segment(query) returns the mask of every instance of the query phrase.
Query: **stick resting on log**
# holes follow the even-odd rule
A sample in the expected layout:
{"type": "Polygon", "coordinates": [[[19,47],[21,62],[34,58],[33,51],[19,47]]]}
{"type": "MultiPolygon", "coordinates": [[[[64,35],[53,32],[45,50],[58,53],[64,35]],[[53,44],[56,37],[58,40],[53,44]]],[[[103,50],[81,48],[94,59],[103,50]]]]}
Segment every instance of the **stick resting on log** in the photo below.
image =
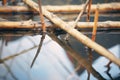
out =
{"type": "MultiPolygon", "coordinates": [[[[42,9],[43,7],[42,11],[43,9],[43,14],[56,25],[60,28],[64,30],[69,33],[69,34],[75,38],[79,41],[83,43],[85,45],[93,49],[101,55],[109,59],[116,64],[120,66],[120,59],[116,58],[113,54],[103,47],[98,44],[94,42],[86,36],[84,35],[80,32],[75,29],[73,29],[70,25],[63,21],[55,15],[52,13],[51,13],[44,8],[43,6],[42,9]]],[[[23,0],[24,2],[37,11],[39,11],[38,5],[34,2],[30,0],[23,0]]]]}

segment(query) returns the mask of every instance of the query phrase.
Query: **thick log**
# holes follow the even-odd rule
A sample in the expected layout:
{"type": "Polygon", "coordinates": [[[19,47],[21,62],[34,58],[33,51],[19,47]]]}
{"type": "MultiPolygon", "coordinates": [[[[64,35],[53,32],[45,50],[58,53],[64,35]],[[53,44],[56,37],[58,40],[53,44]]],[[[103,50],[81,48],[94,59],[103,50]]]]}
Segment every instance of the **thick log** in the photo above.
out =
{"type": "MultiPolygon", "coordinates": [[[[52,13],[51,13],[48,11],[43,7],[42,6],[43,14],[56,25],[60,28],[64,30],[70,34],[72,36],[85,45],[93,49],[101,55],[107,58],[119,66],[120,66],[120,59],[119,59],[116,57],[109,51],[95,42],[94,42],[86,36],[82,34],[82,33],[77,30],[72,28],[70,25],[63,21],[55,15],[52,13]]],[[[37,11],[39,11],[38,5],[34,2],[30,0],[23,0],[24,2],[37,11]]]]}
{"type": "MultiPolygon", "coordinates": [[[[28,29],[37,28],[41,28],[42,26],[40,22],[37,22],[29,20],[30,21],[18,21],[14,22],[10,21],[4,21],[0,22],[0,29],[4,28],[5,29],[18,29],[20,28],[25,29],[23,28],[28,29]]],[[[102,22],[98,22],[97,27],[100,28],[120,28],[120,21],[106,21],[102,22]]],[[[94,22],[78,22],[77,25],[78,28],[93,28],[94,22]]],[[[49,28],[53,28],[51,27],[57,28],[58,28],[58,27],[50,22],[46,22],[46,27],[49,28]]],[[[71,25],[75,22],[68,22],[69,25],[71,25]]]]}
{"type": "MultiPolygon", "coordinates": [[[[42,7],[46,8],[48,11],[53,12],[80,12],[82,9],[83,5],[66,5],[54,6],[49,5],[45,6],[42,7]]],[[[27,12],[36,11],[28,7],[24,6],[0,6],[0,12],[27,12]]],[[[99,12],[108,12],[114,10],[118,11],[119,9],[120,11],[120,3],[119,2],[117,3],[107,3],[99,4],[99,12]]],[[[95,4],[94,3],[91,7],[91,12],[94,12],[96,8],[97,5],[95,4]]]]}

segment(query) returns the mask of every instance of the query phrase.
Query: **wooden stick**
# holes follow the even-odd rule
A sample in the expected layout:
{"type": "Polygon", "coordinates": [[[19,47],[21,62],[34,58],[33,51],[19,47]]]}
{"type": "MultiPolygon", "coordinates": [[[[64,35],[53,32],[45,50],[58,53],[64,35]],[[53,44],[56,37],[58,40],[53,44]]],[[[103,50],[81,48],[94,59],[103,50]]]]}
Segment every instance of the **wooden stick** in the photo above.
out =
{"type": "MultiPolygon", "coordinates": [[[[103,47],[98,44],[94,42],[86,36],[84,35],[80,32],[75,29],[74,30],[71,26],[70,28],[70,25],[63,21],[55,15],[52,13],[51,13],[48,11],[43,7],[42,6],[43,10],[42,8],[43,12],[43,14],[56,25],[60,28],[64,30],[69,33],[69,34],[75,38],[79,41],[83,43],[85,45],[93,49],[101,55],[107,58],[112,61],[116,64],[120,66],[120,59],[119,59],[116,57],[109,51],[103,47]]],[[[31,0],[23,0],[24,2],[37,11],[39,11],[38,5],[34,2],[31,0]]]]}
{"type": "Polygon", "coordinates": [[[39,8],[39,14],[42,26],[42,31],[43,31],[42,35],[38,48],[35,56],[31,64],[31,69],[32,67],[33,66],[35,61],[39,54],[41,50],[42,45],[45,38],[46,32],[46,27],[43,14],[42,11],[42,10],[41,6],[42,8],[41,4],[41,0],[38,0],[39,8]]]}
{"type": "MultiPolygon", "coordinates": [[[[70,27],[75,28],[77,24],[77,23],[80,19],[83,14],[83,13],[86,9],[89,2],[89,0],[88,0],[85,2],[85,6],[84,4],[82,11],[81,9],[81,13],[80,11],[79,14],[73,24],[74,25],[70,27]]],[[[64,39],[67,41],[68,41],[69,35],[68,33],[67,33],[64,39]]]]}
{"type": "MultiPolygon", "coordinates": [[[[48,11],[53,12],[80,12],[82,9],[83,5],[66,5],[54,6],[49,5],[45,6],[42,7],[46,8],[48,11]]],[[[34,11],[32,12],[36,11],[28,7],[24,6],[0,6],[0,12],[25,12],[34,11]]],[[[120,3],[118,2],[116,3],[103,3],[98,5],[100,5],[99,10],[101,12],[108,12],[113,10],[117,10],[116,11],[120,10],[120,3]]],[[[97,5],[96,4],[92,4],[94,5],[91,5],[91,12],[94,12],[97,5]]]]}
{"type": "Polygon", "coordinates": [[[90,0],[88,5],[87,16],[87,20],[85,21],[90,22],[90,14],[92,2],[92,0],[90,0]]]}
{"type": "Polygon", "coordinates": [[[42,8],[41,2],[42,1],[38,0],[39,8],[39,14],[42,26],[42,29],[45,34],[46,30],[46,27],[44,17],[42,13],[42,9],[41,6],[42,8]]]}
{"type": "MultiPolygon", "coordinates": [[[[89,22],[90,22],[90,14],[92,2],[92,0],[90,0],[88,5],[87,16],[86,21],[89,22]]],[[[85,48],[89,50],[87,50],[88,55],[88,59],[91,65],[92,65],[92,57],[93,59],[91,48],[85,48]]],[[[88,75],[87,80],[90,80],[90,73],[91,72],[87,71],[88,75]]]]}
{"type": "Polygon", "coordinates": [[[98,10],[99,6],[98,5],[95,12],[94,23],[92,34],[92,38],[91,38],[94,42],[96,37],[97,25],[98,21],[99,11],[98,10]]]}
{"type": "MultiPolygon", "coordinates": [[[[14,21],[16,22],[8,21],[4,21],[0,22],[0,29],[4,28],[5,29],[18,29],[23,28],[27,29],[38,28],[42,28],[41,22],[37,22],[29,20],[30,21],[14,21]]],[[[106,21],[102,22],[98,22],[97,27],[100,28],[120,28],[120,21],[106,21]]],[[[78,22],[76,26],[78,27],[76,28],[92,28],[94,24],[93,22],[78,22]]],[[[46,22],[46,27],[49,28],[54,28],[52,27],[57,28],[58,28],[58,27],[50,22],[46,22]]],[[[73,24],[73,22],[68,22],[69,25],[73,24]]]]}
{"type": "Polygon", "coordinates": [[[80,19],[83,14],[84,10],[85,11],[90,0],[87,0],[84,6],[83,7],[83,8],[77,17],[72,27],[75,28],[77,23],[80,19]]]}
{"type": "MultiPolygon", "coordinates": [[[[81,11],[83,6],[84,6],[84,4],[82,5],[66,5],[62,6],[64,5],[60,6],[45,6],[46,9],[51,12],[80,12],[81,11]]],[[[120,10],[120,3],[118,2],[116,3],[106,3],[100,4],[99,12],[100,11],[101,12],[105,12],[115,10],[120,10]]],[[[97,6],[98,5],[95,4],[91,5],[91,12],[94,12],[97,6]]]]}

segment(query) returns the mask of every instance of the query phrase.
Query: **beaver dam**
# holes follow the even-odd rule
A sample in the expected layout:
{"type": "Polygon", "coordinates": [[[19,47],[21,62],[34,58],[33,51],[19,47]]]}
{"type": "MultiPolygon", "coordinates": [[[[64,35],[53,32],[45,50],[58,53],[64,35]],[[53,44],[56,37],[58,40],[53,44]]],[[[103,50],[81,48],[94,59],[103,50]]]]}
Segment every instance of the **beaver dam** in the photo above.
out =
{"type": "Polygon", "coordinates": [[[94,0],[54,0],[56,1],[50,0],[1,0],[0,3],[0,80],[119,80],[120,78],[120,2],[116,0],[112,0],[108,1],[108,0],[103,1],[99,0],[98,1],[94,0]]]}

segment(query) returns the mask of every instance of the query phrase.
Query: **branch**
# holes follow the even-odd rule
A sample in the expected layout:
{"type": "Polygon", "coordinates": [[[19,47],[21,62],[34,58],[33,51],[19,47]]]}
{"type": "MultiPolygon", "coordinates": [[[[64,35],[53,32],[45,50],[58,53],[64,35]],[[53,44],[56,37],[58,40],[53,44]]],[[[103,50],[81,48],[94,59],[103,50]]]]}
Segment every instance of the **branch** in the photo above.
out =
{"type": "MultiPolygon", "coordinates": [[[[70,28],[70,25],[63,21],[55,15],[52,13],[51,13],[48,11],[43,7],[42,8],[44,17],[45,16],[50,20],[56,25],[60,28],[64,30],[69,33],[69,34],[75,38],[79,41],[83,43],[85,45],[93,49],[101,55],[109,59],[115,63],[116,64],[120,66],[120,59],[116,58],[112,53],[103,47],[98,44],[94,42],[86,36],[84,35],[80,32],[75,29],[74,30],[71,26],[70,28]]],[[[39,12],[39,9],[37,4],[31,0],[23,0],[24,2],[34,9],[39,12]]]]}
{"type": "MultiPolygon", "coordinates": [[[[42,29],[42,25],[41,22],[37,22],[29,20],[30,21],[13,21],[15,22],[9,21],[4,21],[0,22],[0,29],[25,29],[23,28],[27,29],[40,28],[42,29]]],[[[102,22],[98,22],[97,27],[100,28],[120,28],[120,21],[106,21],[102,22]]],[[[78,22],[76,26],[78,27],[76,28],[93,28],[94,22],[78,22]]],[[[58,27],[50,22],[46,22],[46,28],[58,28],[58,27]]],[[[67,23],[71,26],[74,22],[69,22],[67,23]]]]}
{"type": "Polygon", "coordinates": [[[38,48],[35,56],[31,64],[31,69],[32,67],[33,66],[35,61],[39,54],[41,50],[42,45],[45,38],[46,32],[46,27],[43,14],[42,11],[42,10],[41,6],[42,8],[41,4],[41,0],[38,0],[39,8],[39,14],[42,26],[42,35],[38,48]]]}
{"type": "MultiPolygon", "coordinates": [[[[25,29],[23,28],[28,29],[37,28],[41,28],[42,30],[42,26],[41,22],[37,22],[30,20],[26,21],[13,21],[15,22],[9,21],[1,21],[0,24],[0,29],[7,29],[5,28],[10,29],[25,29]]],[[[46,25],[47,28],[49,28],[53,26],[52,23],[47,22],[46,25]]]]}
{"type": "MultiPolygon", "coordinates": [[[[84,4],[82,11],[81,9],[81,13],[80,11],[79,14],[71,27],[74,28],[75,28],[77,23],[80,19],[83,14],[84,11],[86,10],[87,6],[88,5],[90,0],[88,0],[85,2],[85,6],[84,4]]],[[[67,33],[64,39],[67,41],[69,37],[69,34],[67,33]]]]}
{"type": "MultiPolygon", "coordinates": [[[[83,5],[67,5],[53,6],[49,5],[51,6],[47,5],[49,6],[42,6],[45,8],[49,11],[52,12],[59,12],[57,13],[62,12],[80,12],[82,9],[83,5]]],[[[36,12],[36,11],[28,7],[24,6],[0,6],[0,12],[36,12]]],[[[115,10],[117,11],[120,10],[120,3],[118,2],[116,3],[103,3],[98,5],[100,5],[99,10],[101,12],[109,12],[115,10]]],[[[94,5],[91,5],[91,12],[94,12],[97,5],[96,4],[92,4],[94,5]]]]}

